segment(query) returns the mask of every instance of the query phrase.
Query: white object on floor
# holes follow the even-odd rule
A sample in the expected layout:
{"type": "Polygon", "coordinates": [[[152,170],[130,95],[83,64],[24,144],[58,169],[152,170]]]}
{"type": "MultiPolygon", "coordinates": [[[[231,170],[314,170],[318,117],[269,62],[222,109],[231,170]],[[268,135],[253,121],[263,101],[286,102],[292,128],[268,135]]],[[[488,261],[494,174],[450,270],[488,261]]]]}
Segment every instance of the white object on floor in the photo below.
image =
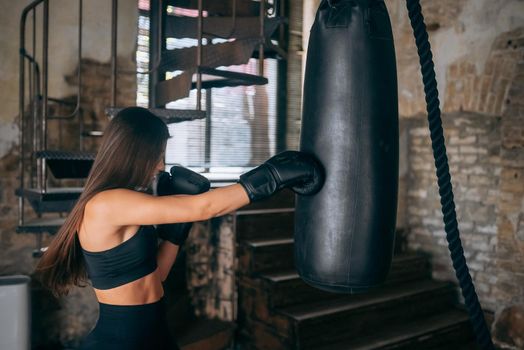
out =
{"type": "Polygon", "coordinates": [[[9,276],[0,276],[0,349],[5,350],[30,350],[30,340],[31,319],[30,308],[30,290],[29,286],[31,280],[29,276],[21,275],[13,275],[9,276]]]}

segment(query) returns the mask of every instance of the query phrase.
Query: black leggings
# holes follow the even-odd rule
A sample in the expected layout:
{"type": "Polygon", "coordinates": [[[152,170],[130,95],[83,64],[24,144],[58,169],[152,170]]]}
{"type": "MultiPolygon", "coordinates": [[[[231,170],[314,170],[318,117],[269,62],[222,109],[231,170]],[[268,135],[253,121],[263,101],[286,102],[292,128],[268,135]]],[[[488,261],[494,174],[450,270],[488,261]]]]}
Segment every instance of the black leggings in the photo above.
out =
{"type": "Polygon", "coordinates": [[[165,350],[180,349],[170,335],[167,326],[165,312],[166,308],[164,296],[158,301],[153,303],[140,305],[115,305],[99,303],[99,317],[95,326],[84,340],[80,347],[81,350],[115,350],[122,349],[131,350],[154,349],[165,350]]]}

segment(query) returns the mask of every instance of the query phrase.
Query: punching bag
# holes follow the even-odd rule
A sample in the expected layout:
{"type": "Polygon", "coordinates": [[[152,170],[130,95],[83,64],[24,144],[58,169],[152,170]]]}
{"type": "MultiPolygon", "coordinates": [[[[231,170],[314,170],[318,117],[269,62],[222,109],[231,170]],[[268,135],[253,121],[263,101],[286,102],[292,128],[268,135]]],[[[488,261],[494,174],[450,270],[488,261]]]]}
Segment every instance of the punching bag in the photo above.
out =
{"type": "Polygon", "coordinates": [[[305,72],[300,150],[315,155],[325,167],[326,181],[320,192],[313,196],[296,195],[295,222],[295,266],[302,279],[311,286],[327,291],[345,293],[358,293],[383,283],[390,269],[393,252],[396,220],[398,185],[398,99],[395,54],[390,19],[384,2],[380,0],[322,0],[310,33],[305,72]]]}

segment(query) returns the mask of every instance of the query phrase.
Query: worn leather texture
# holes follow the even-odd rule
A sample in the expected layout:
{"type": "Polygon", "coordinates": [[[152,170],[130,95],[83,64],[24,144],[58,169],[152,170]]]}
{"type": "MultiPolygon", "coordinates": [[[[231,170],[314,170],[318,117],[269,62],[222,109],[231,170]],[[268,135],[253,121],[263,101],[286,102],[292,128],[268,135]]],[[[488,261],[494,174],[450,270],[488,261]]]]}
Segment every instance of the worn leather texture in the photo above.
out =
{"type": "Polygon", "coordinates": [[[314,154],[324,166],[326,178],[323,188],[314,196],[296,196],[295,228],[295,264],[300,277],[311,286],[328,291],[344,293],[363,292],[384,282],[390,269],[393,252],[396,221],[398,186],[398,100],[395,52],[389,16],[384,2],[379,0],[323,0],[320,5],[310,35],[305,73],[300,150],[314,154]]]}

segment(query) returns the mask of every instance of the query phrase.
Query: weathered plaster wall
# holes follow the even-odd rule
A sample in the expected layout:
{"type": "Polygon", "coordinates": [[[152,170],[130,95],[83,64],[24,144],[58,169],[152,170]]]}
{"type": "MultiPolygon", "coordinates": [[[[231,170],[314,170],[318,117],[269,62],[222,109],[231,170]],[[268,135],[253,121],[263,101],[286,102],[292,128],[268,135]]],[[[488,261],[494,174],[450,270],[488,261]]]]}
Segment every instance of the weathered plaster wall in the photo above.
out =
{"type": "MultiPolygon", "coordinates": [[[[0,275],[22,274],[31,275],[37,262],[31,253],[35,246],[35,236],[15,233],[17,222],[17,198],[13,193],[19,185],[18,175],[19,143],[18,115],[19,23],[22,9],[31,1],[13,1],[1,0],[0,5],[0,63],[0,102],[2,106],[0,113],[0,275]]],[[[34,279],[31,286],[32,302],[32,343],[34,347],[56,348],[78,345],[78,341],[90,330],[97,318],[97,304],[92,288],[74,288],[68,296],[57,300],[43,290],[34,279]]],[[[88,127],[102,128],[106,120],[103,109],[109,105],[110,1],[84,1],[83,66],[83,88],[85,95],[82,101],[82,111],[88,127]]],[[[50,2],[49,96],[75,100],[77,59],[77,31],[76,22],[78,10],[77,1],[54,0],[50,2]]],[[[119,4],[119,63],[127,69],[134,69],[134,49],[136,42],[137,1],[121,0],[119,4]]],[[[119,99],[122,104],[134,104],[136,97],[136,76],[123,74],[119,79],[119,99]]],[[[75,147],[78,124],[64,125],[64,144],[75,147]]],[[[57,146],[58,122],[49,122],[49,141],[51,146],[57,146]]],[[[52,105],[51,112],[64,113],[72,111],[52,105]]],[[[86,149],[96,149],[97,140],[87,140],[86,149]]],[[[44,246],[52,239],[46,235],[43,242],[44,246]]],[[[41,54],[41,46],[37,46],[37,54],[41,54]]],[[[28,23],[33,23],[30,15],[28,23]]],[[[33,215],[29,207],[27,213],[33,215]]],[[[39,19],[37,26],[42,25],[39,19]]]]}
{"type": "MultiPolygon", "coordinates": [[[[74,87],[66,83],[64,76],[74,70],[77,65],[76,54],[78,46],[78,2],[67,0],[54,0],[50,2],[49,14],[50,18],[49,39],[49,95],[55,97],[63,97],[74,93],[74,87]]],[[[27,0],[18,1],[0,0],[0,21],[2,29],[0,33],[0,63],[0,85],[2,89],[0,96],[0,104],[3,108],[0,112],[0,122],[10,124],[18,113],[18,86],[20,18],[23,8],[32,2],[27,0]]],[[[84,1],[83,57],[101,62],[109,62],[110,56],[111,26],[111,2],[102,0],[84,1]]],[[[119,4],[118,39],[118,56],[128,59],[134,59],[136,43],[137,24],[137,2],[133,0],[121,0],[119,4]]],[[[30,34],[32,30],[32,15],[30,14],[27,21],[26,45],[31,47],[30,34]]],[[[41,5],[37,11],[37,28],[42,28],[42,10],[41,5]]],[[[37,55],[41,55],[42,50],[41,41],[36,48],[37,55]]],[[[0,138],[4,139],[8,134],[2,133],[0,138]]],[[[4,155],[0,148],[0,156],[4,155]]]]}

